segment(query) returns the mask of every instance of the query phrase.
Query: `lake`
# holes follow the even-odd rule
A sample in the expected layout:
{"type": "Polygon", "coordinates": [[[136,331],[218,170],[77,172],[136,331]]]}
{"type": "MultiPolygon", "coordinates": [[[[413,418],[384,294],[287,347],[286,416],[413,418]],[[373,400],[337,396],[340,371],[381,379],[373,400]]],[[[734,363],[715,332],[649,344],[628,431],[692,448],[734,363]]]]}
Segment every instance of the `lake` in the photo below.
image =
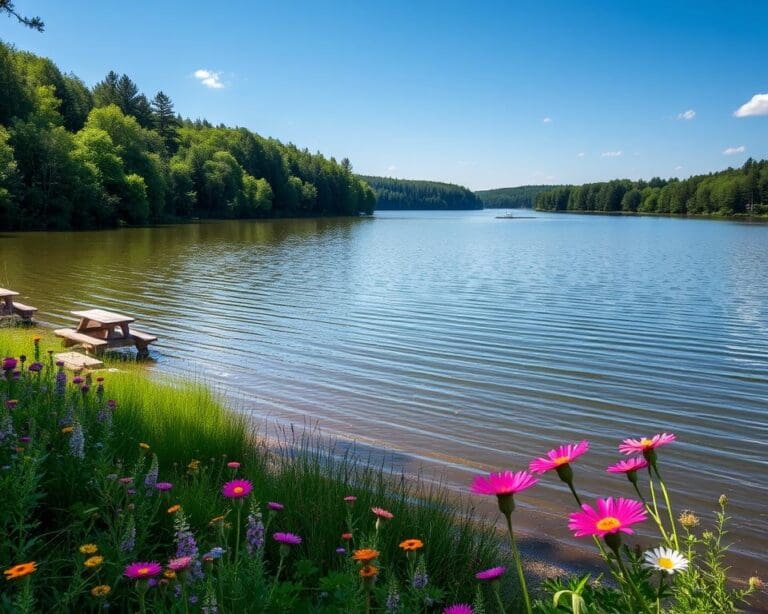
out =
{"type": "MultiPolygon", "coordinates": [[[[243,410],[284,422],[317,423],[323,430],[401,452],[408,461],[440,472],[449,485],[464,489],[475,472],[527,465],[528,460],[563,442],[589,439],[593,450],[575,465],[577,487],[583,496],[633,496],[627,480],[602,471],[618,458],[618,439],[667,431],[678,433],[680,442],[660,450],[661,464],[678,510],[687,507],[708,518],[722,492],[729,496],[739,570],[755,573],[768,545],[768,226],[737,222],[520,213],[535,219],[496,219],[497,211],[447,212],[390,212],[377,213],[374,218],[214,222],[156,228],[77,233],[4,234],[0,239],[0,285],[21,291],[24,302],[40,307],[40,320],[58,324],[70,323],[69,309],[99,307],[135,315],[141,328],[161,336],[153,351],[156,371],[198,375],[225,387],[243,410]]],[[[569,495],[555,475],[547,475],[538,487],[520,496],[516,520],[529,531],[568,541],[564,512],[573,510],[569,495]]]]}

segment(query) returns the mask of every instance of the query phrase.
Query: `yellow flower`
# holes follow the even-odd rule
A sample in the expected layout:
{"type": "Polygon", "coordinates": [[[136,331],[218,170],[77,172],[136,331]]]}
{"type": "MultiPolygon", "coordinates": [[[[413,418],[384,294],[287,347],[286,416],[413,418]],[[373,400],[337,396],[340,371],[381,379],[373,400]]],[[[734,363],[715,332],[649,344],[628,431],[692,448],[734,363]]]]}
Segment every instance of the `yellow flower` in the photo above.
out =
{"type": "Polygon", "coordinates": [[[679,516],[678,520],[682,526],[689,529],[698,526],[701,520],[692,512],[685,509],[679,516]]]}
{"type": "Polygon", "coordinates": [[[104,559],[102,556],[92,556],[84,561],[84,566],[88,568],[94,568],[99,566],[103,563],[104,559]]]}
{"type": "Polygon", "coordinates": [[[32,561],[30,562],[16,565],[4,571],[7,580],[11,580],[26,576],[33,573],[37,570],[36,562],[32,561]]]}
{"type": "Polygon", "coordinates": [[[167,513],[170,514],[174,514],[177,512],[181,509],[181,505],[177,504],[175,504],[167,509],[167,513]]]}
{"type": "Polygon", "coordinates": [[[198,470],[200,465],[200,461],[193,458],[187,466],[188,471],[193,472],[197,471],[198,470]]]}
{"type": "Polygon", "coordinates": [[[176,576],[176,572],[172,570],[168,570],[164,571],[164,577],[170,579],[174,579],[176,576]]]}
{"type": "Polygon", "coordinates": [[[111,587],[108,585],[99,585],[92,588],[90,592],[93,596],[98,598],[101,597],[106,597],[111,591],[111,587]]]}
{"type": "Polygon", "coordinates": [[[139,445],[140,448],[145,450],[149,450],[150,448],[149,444],[141,442],[139,445]]]}
{"type": "Polygon", "coordinates": [[[73,426],[68,426],[61,429],[61,432],[65,434],[73,432],[74,429],[73,426]]]}
{"type": "Polygon", "coordinates": [[[92,555],[98,552],[98,546],[91,543],[90,543],[79,546],[79,551],[81,554],[92,555]]]}

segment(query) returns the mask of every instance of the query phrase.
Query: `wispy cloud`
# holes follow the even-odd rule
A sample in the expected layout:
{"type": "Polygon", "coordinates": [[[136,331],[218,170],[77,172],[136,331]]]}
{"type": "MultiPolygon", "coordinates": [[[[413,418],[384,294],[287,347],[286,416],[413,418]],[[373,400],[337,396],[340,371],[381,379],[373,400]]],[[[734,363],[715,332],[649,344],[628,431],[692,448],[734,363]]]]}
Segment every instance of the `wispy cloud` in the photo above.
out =
{"type": "Polygon", "coordinates": [[[616,151],[607,151],[602,153],[601,156],[604,157],[620,157],[624,154],[622,150],[618,150],[616,151]]]}
{"type": "Polygon", "coordinates": [[[542,119],[542,123],[547,124],[549,124],[553,122],[553,119],[550,117],[545,117],[542,119]]]}
{"type": "Polygon", "coordinates": [[[678,171],[683,169],[684,167],[682,165],[678,165],[674,167],[674,170],[678,171]]]}
{"type": "Polygon", "coordinates": [[[586,156],[586,153],[584,152],[579,152],[577,155],[577,157],[582,158],[586,156]]]}
{"type": "Polygon", "coordinates": [[[755,94],[751,99],[736,110],[733,115],[736,117],[745,117],[763,115],[768,115],[768,93],[762,94],[755,94]]]}
{"type": "Polygon", "coordinates": [[[688,109],[678,114],[677,117],[678,120],[690,120],[694,119],[696,115],[696,111],[692,109],[688,109]]]}
{"type": "Polygon", "coordinates": [[[396,171],[397,170],[397,166],[393,165],[389,165],[387,168],[387,172],[392,173],[396,171]]]}
{"type": "Polygon", "coordinates": [[[224,88],[224,84],[220,81],[220,73],[204,69],[199,69],[194,72],[194,77],[200,81],[203,86],[214,89],[219,89],[224,88]]]}
{"type": "Polygon", "coordinates": [[[737,154],[746,152],[746,147],[743,145],[735,147],[729,147],[725,149],[722,153],[725,155],[733,155],[737,154]]]}

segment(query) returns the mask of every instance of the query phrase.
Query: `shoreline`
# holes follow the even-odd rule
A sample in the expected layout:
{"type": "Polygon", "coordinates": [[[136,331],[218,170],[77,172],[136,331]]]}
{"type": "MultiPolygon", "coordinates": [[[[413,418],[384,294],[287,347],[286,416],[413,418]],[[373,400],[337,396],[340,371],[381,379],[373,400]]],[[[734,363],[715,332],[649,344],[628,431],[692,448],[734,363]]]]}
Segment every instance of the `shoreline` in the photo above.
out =
{"type": "Polygon", "coordinates": [[[708,221],[734,221],[751,222],[763,224],[768,224],[768,214],[761,215],[743,214],[724,215],[706,214],[685,214],[646,212],[616,211],[561,210],[554,210],[532,209],[532,211],[539,213],[588,215],[605,216],[644,217],[655,217],[675,219],[705,220],[708,221]]]}

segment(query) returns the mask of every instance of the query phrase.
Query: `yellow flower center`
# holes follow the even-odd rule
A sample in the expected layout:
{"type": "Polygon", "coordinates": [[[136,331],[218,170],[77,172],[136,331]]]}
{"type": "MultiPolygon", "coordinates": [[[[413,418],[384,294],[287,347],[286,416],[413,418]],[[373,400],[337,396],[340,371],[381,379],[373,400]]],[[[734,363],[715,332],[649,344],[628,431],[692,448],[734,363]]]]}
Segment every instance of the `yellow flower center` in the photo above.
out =
{"type": "Polygon", "coordinates": [[[601,519],[597,523],[597,529],[604,531],[613,531],[621,526],[621,522],[617,518],[609,516],[601,519]]]}
{"type": "Polygon", "coordinates": [[[657,565],[662,568],[666,570],[670,570],[674,568],[674,563],[672,559],[665,557],[659,557],[657,560],[657,565]]]}
{"type": "Polygon", "coordinates": [[[146,575],[150,572],[150,569],[147,567],[143,567],[138,569],[137,574],[141,576],[146,575]]]}
{"type": "Polygon", "coordinates": [[[641,446],[646,447],[650,446],[653,443],[651,439],[646,438],[642,438],[640,441],[641,446]]]}
{"type": "Polygon", "coordinates": [[[567,456],[562,456],[557,458],[553,459],[553,463],[554,462],[556,466],[561,466],[561,465],[569,463],[571,457],[567,456]]]}
{"type": "Polygon", "coordinates": [[[234,493],[236,494],[240,494],[244,491],[243,487],[239,486],[236,486],[233,490],[234,493]]]}

